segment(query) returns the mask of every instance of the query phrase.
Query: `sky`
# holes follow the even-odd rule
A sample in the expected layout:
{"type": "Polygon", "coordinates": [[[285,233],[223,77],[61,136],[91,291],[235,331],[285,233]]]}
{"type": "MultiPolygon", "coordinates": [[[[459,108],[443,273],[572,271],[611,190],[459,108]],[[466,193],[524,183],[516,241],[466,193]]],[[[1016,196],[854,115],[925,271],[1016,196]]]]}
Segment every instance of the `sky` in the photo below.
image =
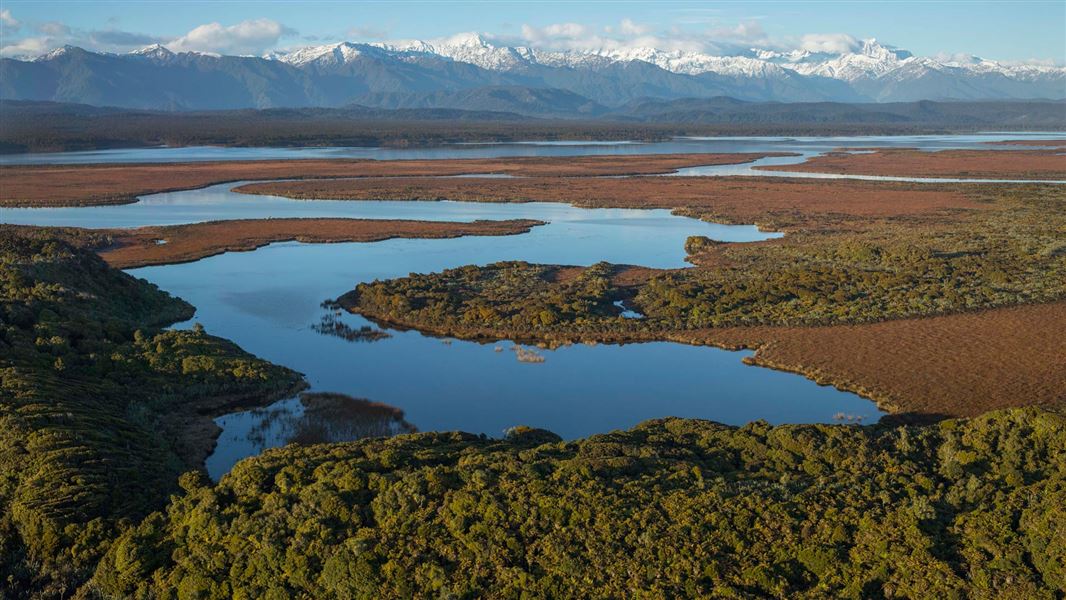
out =
{"type": "Polygon", "coordinates": [[[994,2],[962,1],[683,2],[617,1],[490,1],[480,2],[392,1],[134,0],[0,0],[0,53],[6,56],[33,56],[66,44],[121,53],[159,42],[176,51],[189,50],[234,54],[254,54],[339,41],[434,40],[465,32],[479,32],[495,43],[553,49],[584,49],[644,46],[727,55],[750,47],[839,51],[854,49],[860,39],[871,38],[925,56],[975,55],[1001,61],[1066,65],[1066,0],[994,2]]]}

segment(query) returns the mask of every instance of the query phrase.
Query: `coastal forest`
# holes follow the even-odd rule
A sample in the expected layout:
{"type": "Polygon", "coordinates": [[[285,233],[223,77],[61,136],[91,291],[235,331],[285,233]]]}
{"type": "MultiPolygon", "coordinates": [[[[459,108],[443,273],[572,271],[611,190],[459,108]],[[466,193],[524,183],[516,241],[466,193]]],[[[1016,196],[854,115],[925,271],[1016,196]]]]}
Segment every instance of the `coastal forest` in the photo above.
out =
{"type": "Polygon", "coordinates": [[[0,0],[0,600],[1066,600],[1066,0],[799,1],[661,1],[0,0]]]}
{"type": "MultiPolygon", "coordinates": [[[[660,419],[623,431],[567,442],[548,431],[519,427],[500,440],[463,433],[420,433],[337,444],[290,445],[241,462],[215,485],[196,469],[212,439],[210,416],[252,398],[279,397],[303,386],[299,374],[263,361],[200,329],[163,331],[164,325],[190,317],[191,306],[107,265],[93,251],[103,240],[44,228],[6,227],[0,234],[3,371],[0,438],[0,582],[5,598],[172,598],[647,597],[1056,598],[1066,586],[1066,416],[1055,410],[1026,407],[926,425],[770,425],[758,421],[739,428],[698,420],[660,419]]],[[[598,266],[571,280],[570,311],[596,310],[590,299],[605,294],[607,267],[598,266]]]]}

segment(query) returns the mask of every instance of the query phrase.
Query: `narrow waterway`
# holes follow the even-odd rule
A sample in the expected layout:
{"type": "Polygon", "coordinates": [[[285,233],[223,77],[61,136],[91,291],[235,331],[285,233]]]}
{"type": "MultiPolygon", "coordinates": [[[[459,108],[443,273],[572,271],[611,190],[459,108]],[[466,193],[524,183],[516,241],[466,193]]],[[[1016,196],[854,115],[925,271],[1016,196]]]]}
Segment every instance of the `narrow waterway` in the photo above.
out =
{"type": "MultiPolygon", "coordinates": [[[[461,221],[527,218],[548,222],[525,235],[434,240],[407,239],[370,243],[322,244],[276,243],[252,252],[228,253],[191,263],[130,270],[198,307],[196,317],[178,328],[201,322],[210,333],[231,339],[254,354],[305,373],[313,391],[337,392],[402,408],[407,422],[340,423],[355,411],[310,411],[297,399],[285,399],[265,409],[234,413],[217,419],[224,432],[206,466],[216,479],[240,459],[316,431],[321,440],[404,431],[408,423],[421,430],[463,430],[497,436],[516,424],[542,427],[571,438],[630,427],[643,420],[667,416],[699,417],[736,425],[760,418],[774,423],[876,420],[881,414],[872,403],[853,394],[818,385],[798,375],[748,366],[740,361],[747,353],[661,342],[620,345],[578,345],[556,349],[518,348],[508,340],[487,344],[441,339],[410,331],[386,331],[371,341],[351,340],[321,332],[322,318],[332,318],[352,328],[376,327],[356,315],[335,315],[320,305],[363,282],[504,260],[583,265],[604,261],[664,268],[684,267],[684,239],[693,234],[733,242],[757,241],[779,235],[747,226],[718,225],[672,215],[666,210],[584,209],[553,203],[498,204],[455,202],[296,201],[278,197],[235,194],[230,183],[196,190],[147,196],[131,205],[56,209],[4,209],[2,222],[91,227],[129,227],[243,218],[286,217],[392,218],[461,221]]],[[[736,174],[750,165],[706,167],[715,173],[691,171],[687,174],[736,174]]],[[[614,153],[618,145],[577,147],[581,150],[608,148],[614,153]]],[[[538,151],[576,146],[534,146],[538,151]]],[[[669,151],[721,151],[685,147],[669,151]]],[[[627,311],[623,318],[640,318],[639,312],[627,311]]]]}

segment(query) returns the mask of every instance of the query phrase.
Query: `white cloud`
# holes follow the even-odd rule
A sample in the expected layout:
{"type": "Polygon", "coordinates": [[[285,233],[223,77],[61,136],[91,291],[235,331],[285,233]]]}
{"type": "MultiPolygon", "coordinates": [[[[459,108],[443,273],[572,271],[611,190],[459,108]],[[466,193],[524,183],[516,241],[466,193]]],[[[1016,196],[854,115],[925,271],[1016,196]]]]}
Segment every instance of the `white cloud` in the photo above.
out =
{"type": "Polygon", "coordinates": [[[695,51],[715,55],[733,55],[743,53],[753,47],[761,47],[779,49],[782,44],[769,38],[757,19],[753,18],[732,26],[721,25],[708,29],[687,28],[675,26],[665,30],[657,30],[649,25],[635,22],[630,19],[623,19],[618,26],[609,26],[598,32],[578,23],[561,23],[538,27],[523,24],[520,39],[492,38],[502,44],[523,44],[547,50],[568,50],[621,51],[637,48],[653,48],[669,51],[695,51]]]}
{"type": "Polygon", "coordinates": [[[524,23],[521,28],[521,35],[527,41],[534,44],[546,44],[559,43],[566,44],[579,43],[583,40],[596,39],[586,26],[575,23],[558,23],[539,28],[534,27],[524,23]]]}
{"type": "Polygon", "coordinates": [[[60,22],[54,21],[42,23],[36,27],[37,31],[47,36],[56,37],[65,37],[70,36],[71,32],[70,27],[60,22]]]}
{"type": "MultiPolygon", "coordinates": [[[[15,39],[5,39],[6,44],[0,47],[0,56],[11,57],[28,57],[42,54],[70,42],[71,29],[63,23],[55,22],[45,22],[32,27],[39,35],[15,39]]],[[[0,30],[6,36],[10,36],[22,28],[22,23],[13,17],[8,9],[2,9],[0,13],[0,30]]]]}
{"type": "Polygon", "coordinates": [[[619,31],[624,35],[642,35],[646,34],[650,31],[649,27],[635,23],[635,22],[630,19],[626,18],[621,21],[619,31]]]}
{"type": "Polygon", "coordinates": [[[0,56],[9,57],[30,57],[40,55],[48,52],[57,46],[51,38],[45,37],[31,37],[17,40],[13,43],[0,48],[0,56]]]}
{"type": "Polygon", "coordinates": [[[0,12],[0,30],[3,34],[8,35],[15,33],[20,29],[21,23],[13,17],[9,9],[2,9],[0,12]]]}
{"type": "Polygon", "coordinates": [[[261,18],[242,22],[231,26],[224,26],[217,22],[201,25],[165,45],[174,52],[194,51],[233,55],[257,55],[274,48],[283,36],[293,35],[297,32],[269,19],[261,18]]]}
{"type": "Polygon", "coordinates": [[[802,36],[799,46],[800,49],[812,52],[840,53],[853,52],[857,50],[861,47],[861,42],[853,36],[841,33],[831,33],[829,34],[809,34],[802,36]]]}
{"type": "MultiPolygon", "coordinates": [[[[628,48],[651,47],[668,50],[698,50],[702,45],[694,39],[672,34],[660,35],[652,33],[651,28],[636,23],[629,19],[624,19],[618,27],[606,27],[602,36],[584,25],[572,22],[553,24],[538,28],[526,24],[522,26],[520,43],[548,50],[619,50],[628,48]]],[[[503,43],[507,43],[506,39],[498,39],[503,43]]]]}

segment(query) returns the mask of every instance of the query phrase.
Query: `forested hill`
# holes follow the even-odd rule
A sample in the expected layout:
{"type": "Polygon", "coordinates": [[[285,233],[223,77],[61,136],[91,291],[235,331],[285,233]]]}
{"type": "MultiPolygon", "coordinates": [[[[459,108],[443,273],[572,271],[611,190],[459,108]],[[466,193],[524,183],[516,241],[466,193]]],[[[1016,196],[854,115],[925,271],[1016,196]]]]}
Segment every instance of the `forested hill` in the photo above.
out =
{"type": "Polygon", "coordinates": [[[197,465],[210,445],[209,416],[241,402],[262,403],[299,385],[300,375],[249,356],[231,343],[198,331],[160,331],[161,325],[190,316],[190,306],[108,266],[89,251],[110,241],[87,231],[10,227],[0,229],[0,369],[0,597],[46,599],[76,597],[199,598],[623,597],[640,593],[649,597],[1060,598],[1066,584],[1066,416],[1031,407],[924,426],[768,425],[759,421],[737,429],[702,420],[658,419],[629,430],[565,443],[549,432],[519,427],[500,440],[460,433],[424,433],[341,444],[291,445],[239,463],[218,485],[209,484],[197,465]]]}
{"type": "Polygon", "coordinates": [[[818,425],[772,427],[759,421],[738,429],[700,420],[665,419],[647,422],[634,429],[566,443],[541,430],[517,429],[504,441],[458,433],[425,433],[345,444],[285,447],[242,462],[215,487],[192,474],[183,480],[185,495],[118,539],[98,568],[95,582],[110,594],[148,598],[622,598],[1058,598],[1066,587],[1066,420],[1060,415],[1026,408],[922,427],[818,425]]]}
{"type": "Polygon", "coordinates": [[[110,243],[94,234],[5,226],[0,228],[0,598],[65,598],[86,581],[115,536],[153,511],[164,508],[181,472],[198,467],[212,444],[211,414],[246,401],[257,405],[300,384],[300,375],[250,356],[232,343],[197,331],[162,331],[162,326],[192,317],[193,307],[147,283],[110,267],[85,247],[110,243]]]}

